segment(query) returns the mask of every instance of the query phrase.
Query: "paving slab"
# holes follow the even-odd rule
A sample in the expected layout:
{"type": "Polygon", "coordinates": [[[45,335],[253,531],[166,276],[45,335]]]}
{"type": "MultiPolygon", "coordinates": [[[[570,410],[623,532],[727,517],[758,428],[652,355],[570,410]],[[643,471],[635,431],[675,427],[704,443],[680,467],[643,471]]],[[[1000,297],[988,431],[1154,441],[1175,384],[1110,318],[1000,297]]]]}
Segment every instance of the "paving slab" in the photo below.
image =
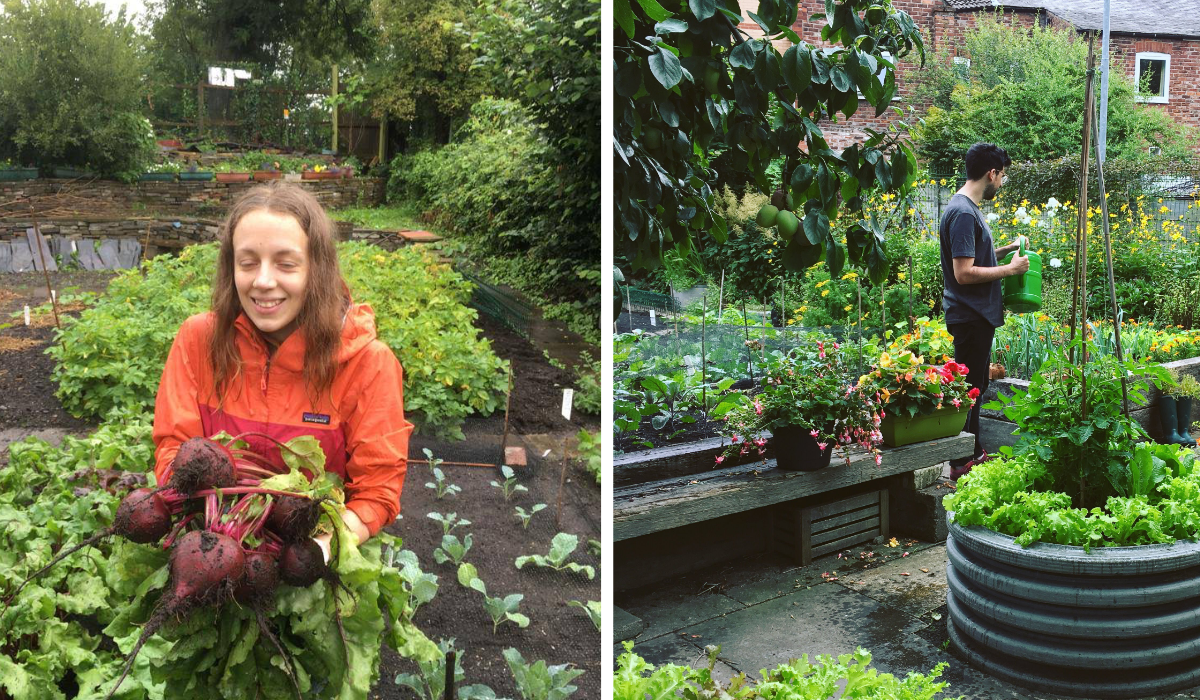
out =
{"type": "Polygon", "coordinates": [[[100,241],[97,251],[98,257],[103,265],[103,269],[108,269],[113,270],[120,269],[120,263],[118,256],[119,244],[117,240],[105,238],[100,241]]]}
{"type": "Polygon", "coordinates": [[[118,240],[118,250],[117,255],[120,266],[124,269],[131,269],[136,268],[141,254],[141,244],[136,238],[122,238],[118,240]]]}
{"type": "Polygon", "coordinates": [[[12,258],[9,270],[15,272],[25,272],[34,270],[34,263],[33,252],[29,245],[28,240],[24,239],[16,239],[11,242],[12,258]]]}
{"type": "MultiPolygon", "coordinates": [[[[635,643],[633,651],[650,663],[656,666],[668,664],[689,665],[698,669],[708,667],[708,657],[703,645],[687,636],[675,635],[660,637],[647,642],[635,643]]],[[[725,685],[740,672],[718,659],[713,668],[712,677],[722,685],[725,685]]],[[[615,666],[619,656],[625,652],[624,644],[615,644],[613,658],[615,666]]]]}
{"type": "Polygon", "coordinates": [[[52,253],[46,240],[38,231],[33,228],[27,228],[26,234],[32,254],[34,264],[36,270],[42,270],[43,266],[50,271],[57,271],[58,268],[52,253]]]}
{"type": "Polygon", "coordinates": [[[77,241],[77,248],[78,258],[81,266],[88,270],[97,270],[104,269],[104,265],[100,260],[96,252],[95,241],[92,239],[81,239],[77,241]]]}
{"type": "Polygon", "coordinates": [[[617,604],[634,616],[643,619],[646,628],[638,635],[638,640],[648,640],[675,632],[712,618],[743,609],[743,604],[719,593],[707,593],[699,594],[674,590],[654,591],[630,600],[618,600],[617,604]]]}
{"type": "Polygon", "coordinates": [[[639,618],[629,613],[622,608],[615,606],[611,606],[612,614],[613,636],[615,641],[620,642],[634,638],[645,629],[645,623],[639,618]]]}
{"type": "Polygon", "coordinates": [[[900,559],[889,562],[877,568],[840,577],[837,583],[877,601],[917,618],[946,604],[946,551],[944,544],[921,550],[900,559]]]}
{"type": "Polygon", "coordinates": [[[769,669],[805,654],[812,658],[818,654],[838,655],[853,652],[859,645],[871,649],[898,638],[907,638],[924,624],[901,612],[882,605],[868,597],[834,584],[823,584],[724,615],[683,629],[691,643],[721,645],[720,659],[736,669],[756,677],[760,669],[769,669]]]}
{"type": "Polygon", "coordinates": [[[0,273],[9,272],[10,270],[12,259],[12,246],[10,242],[6,241],[0,241],[0,273]]]}

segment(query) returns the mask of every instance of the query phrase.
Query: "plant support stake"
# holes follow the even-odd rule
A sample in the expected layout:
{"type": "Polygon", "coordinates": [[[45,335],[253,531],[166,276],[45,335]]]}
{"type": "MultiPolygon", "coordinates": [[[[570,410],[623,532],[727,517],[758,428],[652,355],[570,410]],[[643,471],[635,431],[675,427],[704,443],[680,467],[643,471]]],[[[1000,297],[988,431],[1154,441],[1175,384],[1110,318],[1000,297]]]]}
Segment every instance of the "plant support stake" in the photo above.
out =
{"type": "Polygon", "coordinates": [[[446,664],[443,700],[455,700],[454,684],[455,678],[454,679],[457,659],[457,650],[452,649],[446,653],[446,664]]]}
{"type": "Polygon", "coordinates": [[[510,362],[508,374],[508,390],[506,395],[505,416],[500,455],[500,460],[498,464],[493,466],[500,466],[506,462],[506,454],[507,438],[509,430],[509,417],[511,402],[511,396],[513,388],[513,370],[510,362]]]}
{"type": "Polygon", "coordinates": [[[702,331],[701,342],[702,346],[701,351],[702,395],[702,403],[706,415],[708,409],[706,395],[706,348],[705,344],[706,336],[706,317],[707,313],[706,298],[706,290],[702,298],[702,331]]]}
{"type": "MultiPolygon", "coordinates": [[[[1115,283],[1107,202],[1104,178],[1104,135],[1098,123],[1094,121],[1093,126],[1097,129],[1095,136],[1098,188],[1104,237],[1106,271],[1114,328],[1115,352],[1118,362],[1124,362],[1123,352],[1121,340],[1120,313],[1115,291],[1115,283]]],[[[1121,377],[1122,397],[1122,412],[1127,415],[1129,411],[1127,377],[1123,373],[1121,377]]]]}
{"type": "Polygon", "coordinates": [[[720,323],[721,316],[723,311],[723,291],[725,276],[725,271],[723,267],[722,271],[721,280],[719,290],[718,315],[717,323],[720,323]]]}
{"type": "Polygon", "coordinates": [[[743,299],[742,305],[743,307],[743,314],[745,338],[745,345],[747,350],[748,360],[749,376],[752,383],[754,383],[753,364],[751,346],[748,334],[748,316],[747,316],[745,300],[743,299]]]}
{"type": "Polygon", "coordinates": [[[42,265],[48,296],[50,299],[56,328],[61,331],[61,327],[58,314],[56,297],[53,292],[48,273],[48,268],[46,264],[44,240],[40,231],[40,227],[32,210],[32,202],[31,205],[31,220],[33,224],[35,239],[42,265]]]}
{"type": "MultiPolygon", "coordinates": [[[[908,285],[909,289],[908,304],[909,329],[911,333],[915,332],[915,320],[913,312],[913,265],[911,253],[907,258],[908,268],[908,285]]],[[[886,323],[883,331],[886,333],[886,323]]]]}

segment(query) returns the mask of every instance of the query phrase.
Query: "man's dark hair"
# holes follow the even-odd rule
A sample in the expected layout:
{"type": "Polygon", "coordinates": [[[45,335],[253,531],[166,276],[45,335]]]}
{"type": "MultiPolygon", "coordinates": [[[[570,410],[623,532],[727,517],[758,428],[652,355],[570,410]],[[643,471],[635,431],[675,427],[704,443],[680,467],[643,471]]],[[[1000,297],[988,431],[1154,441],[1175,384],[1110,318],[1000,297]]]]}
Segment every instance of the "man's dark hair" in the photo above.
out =
{"type": "Polygon", "coordinates": [[[970,147],[965,156],[966,175],[969,180],[978,180],[993,169],[1001,170],[1011,165],[1012,161],[1004,149],[990,143],[979,142],[970,147]]]}

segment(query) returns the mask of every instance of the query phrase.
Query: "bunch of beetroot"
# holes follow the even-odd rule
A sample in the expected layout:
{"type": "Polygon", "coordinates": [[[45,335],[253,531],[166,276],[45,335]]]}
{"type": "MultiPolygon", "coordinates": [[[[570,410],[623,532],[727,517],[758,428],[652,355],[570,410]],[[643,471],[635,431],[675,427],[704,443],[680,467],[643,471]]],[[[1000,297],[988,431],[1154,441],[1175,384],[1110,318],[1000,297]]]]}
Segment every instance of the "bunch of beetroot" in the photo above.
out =
{"type": "MultiPolygon", "coordinates": [[[[169,481],[159,489],[136,488],[122,500],[110,528],[59,554],[45,567],[34,573],[6,598],[6,606],[24,586],[73,552],[116,534],[141,545],[161,542],[164,549],[170,549],[168,588],[156,606],[109,696],[122,684],[143,644],[168,620],[180,618],[202,607],[219,607],[230,601],[254,609],[262,635],[271,641],[285,661],[285,669],[299,698],[300,694],[290,658],[270,628],[266,618],[280,583],[304,588],[322,580],[341,588],[334,570],[326,565],[320,546],[311,538],[325,510],[320,499],[261,487],[261,482],[282,473],[263,456],[245,449],[232,449],[207,438],[194,438],[183,443],[171,465],[169,481]]],[[[271,440],[285,450],[290,448],[262,434],[254,434],[271,440]]]]}

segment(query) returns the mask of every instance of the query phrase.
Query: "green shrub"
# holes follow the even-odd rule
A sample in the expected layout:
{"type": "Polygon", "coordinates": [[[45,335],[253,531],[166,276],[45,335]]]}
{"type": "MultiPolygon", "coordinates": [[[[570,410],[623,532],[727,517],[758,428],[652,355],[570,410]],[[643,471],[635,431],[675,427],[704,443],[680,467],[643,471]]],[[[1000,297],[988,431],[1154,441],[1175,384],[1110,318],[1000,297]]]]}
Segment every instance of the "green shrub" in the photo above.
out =
{"type": "Polygon", "coordinates": [[[578,216],[564,202],[584,201],[591,193],[574,191],[580,182],[558,174],[552,160],[554,153],[518,102],[486,98],[475,104],[466,123],[457,133],[453,144],[398,156],[392,162],[388,188],[390,201],[406,200],[415,203],[424,219],[465,243],[467,252],[490,268],[494,276],[548,302],[587,300],[587,309],[592,327],[599,328],[599,281],[588,274],[598,270],[600,235],[596,224],[578,216]]]}
{"type": "MultiPolygon", "coordinates": [[[[393,349],[405,369],[404,408],[414,423],[438,433],[462,438],[460,425],[469,413],[489,414],[500,406],[506,386],[505,363],[497,358],[472,324],[477,312],[466,306],[471,286],[427,253],[414,248],[388,253],[362,242],[340,245],[341,266],[357,302],[370,304],[375,311],[378,337],[393,349]]],[[[102,417],[115,408],[152,410],[165,358],[181,323],[190,315],[207,310],[216,245],[188,246],[178,258],[160,256],[145,262],[145,277],[133,270],[116,277],[99,301],[74,320],[68,320],[57,344],[48,351],[56,360],[57,396],[72,415],[102,417]]]]}
{"type": "Polygon", "coordinates": [[[77,0],[46,0],[28,3],[6,3],[6,12],[0,12],[0,32],[5,48],[0,53],[0,155],[28,164],[78,166],[131,181],[157,153],[149,122],[140,113],[143,67],[134,26],[122,19],[106,20],[104,7],[77,0]]]}

